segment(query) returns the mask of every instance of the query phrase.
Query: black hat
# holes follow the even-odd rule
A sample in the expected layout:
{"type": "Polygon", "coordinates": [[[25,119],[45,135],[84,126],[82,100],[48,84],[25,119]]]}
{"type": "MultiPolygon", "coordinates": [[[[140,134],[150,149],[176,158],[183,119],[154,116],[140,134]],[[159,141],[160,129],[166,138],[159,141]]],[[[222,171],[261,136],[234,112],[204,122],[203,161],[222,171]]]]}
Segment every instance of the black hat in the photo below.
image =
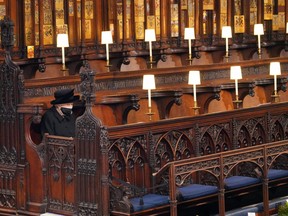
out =
{"type": "Polygon", "coordinates": [[[58,104],[71,103],[77,100],[79,100],[79,96],[74,96],[74,89],[63,89],[55,91],[54,95],[55,99],[56,100],[51,101],[51,104],[58,104]]]}

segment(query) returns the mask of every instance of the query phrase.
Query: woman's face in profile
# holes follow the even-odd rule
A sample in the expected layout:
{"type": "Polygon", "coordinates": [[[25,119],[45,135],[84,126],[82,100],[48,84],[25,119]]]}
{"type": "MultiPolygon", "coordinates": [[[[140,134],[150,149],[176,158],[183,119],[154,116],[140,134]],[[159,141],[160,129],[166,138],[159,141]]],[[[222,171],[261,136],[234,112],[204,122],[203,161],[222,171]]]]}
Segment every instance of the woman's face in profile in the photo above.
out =
{"type": "Polygon", "coordinates": [[[59,108],[63,108],[72,109],[73,107],[73,103],[67,103],[63,104],[59,104],[58,106],[59,108]]]}

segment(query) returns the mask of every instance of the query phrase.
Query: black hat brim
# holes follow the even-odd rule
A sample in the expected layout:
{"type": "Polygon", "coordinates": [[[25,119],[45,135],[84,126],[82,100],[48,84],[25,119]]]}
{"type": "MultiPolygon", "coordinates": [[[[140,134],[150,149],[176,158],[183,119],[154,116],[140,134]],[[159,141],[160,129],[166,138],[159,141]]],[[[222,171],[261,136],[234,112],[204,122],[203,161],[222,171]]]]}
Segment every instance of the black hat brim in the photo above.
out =
{"type": "Polygon", "coordinates": [[[56,104],[60,104],[71,103],[75,101],[79,100],[80,96],[79,98],[79,95],[75,95],[77,96],[73,96],[68,98],[59,98],[52,101],[51,100],[51,104],[55,105],[56,104]]]}

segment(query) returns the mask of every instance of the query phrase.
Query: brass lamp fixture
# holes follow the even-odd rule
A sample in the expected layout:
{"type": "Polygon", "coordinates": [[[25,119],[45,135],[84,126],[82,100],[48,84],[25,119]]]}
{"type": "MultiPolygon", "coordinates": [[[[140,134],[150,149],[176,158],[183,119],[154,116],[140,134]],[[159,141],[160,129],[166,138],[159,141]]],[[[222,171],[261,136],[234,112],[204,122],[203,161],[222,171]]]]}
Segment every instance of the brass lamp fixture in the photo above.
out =
{"type": "Polygon", "coordinates": [[[259,23],[261,24],[254,24],[254,35],[257,35],[258,37],[258,55],[260,59],[262,54],[261,49],[261,35],[264,35],[264,31],[263,24],[259,23]]]}
{"type": "Polygon", "coordinates": [[[147,115],[149,115],[149,119],[152,120],[151,116],[155,113],[152,113],[152,109],[151,96],[151,91],[152,89],[156,89],[155,80],[155,79],[154,75],[150,74],[146,74],[148,75],[143,75],[143,90],[148,90],[148,111],[147,115]]]}
{"type": "Polygon", "coordinates": [[[270,75],[274,76],[274,95],[273,93],[272,98],[274,98],[274,101],[277,102],[279,101],[279,96],[277,92],[277,75],[281,75],[281,69],[280,62],[271,62],[270,65],[270,75]]]}
{"type": "Polygon", "coordinates": [[[65,60],[65,47],[69,47],[69,43],[68,34],[57,34],[57,47],[61,47],[62,51],[62,71],[64,71],[64,75],[65,75],[65,71],[68,71],[67,67],[66,69],[65,60]]]}
{"type": "Polygon", "coordinates": [[[145,42],[148,42],[149,44],[149,62],[150,60],[151,68],[152,68],[153,61],[152,50],[152,42],[155,41],[156,41],[156,37],[155,30],[153,29],[145,29],[145,42]]]}
{"type": "Polygon", "coordinates": [[[222,29],[222,38],[225,38],[226,46],[224,47],[226,47],[225,51],[226,49],[226,53],[225,57],[228,62],[229,54],[229,50],[228,39],[231,38],[232,38],[232,33],[231,26],[223,26],[222,29]]]}
{"type": "Polygon", "coordinates": [[[196,85],[200,85],[201,84],[200,75],[200,71],[189,71],[188,83],[189,85],[193,85],[193,92],[194,105],[193,107],[195,115],[200,107],[198,107],[197,102],[196,85]]]}
{"type": "Polygon", "coordinates": [[[105,44],[106,46],[106,66],[108,67],[110,66],[109,59],[109,44],[112,44],[113,43],[112,32],[110,31],[102,31],[101,34],[101,44],[105,44]]]}
{"type": "Polygon", "coordinates": [[[187,40],[188,40],[189,54],[188,60],[189,60],[191,66],[192,58],[192,53],[191,40],[195,39],[195,33],[194,28],[185,28],[184,33],[184,39],[187,40]]]}
{"type": "Polygon", "coordinates": [[[242,79],[242,73],[241,66],[231,66],[230,71],[230,79],[235,80],[235,97],[236,97],[235,101],[232,102],[236,103],[238,109],[239,106],[239,103],[243,102],[241,101],[243,100],[239,100],[238,87],[238,80],[241,79],[242,79]]]}

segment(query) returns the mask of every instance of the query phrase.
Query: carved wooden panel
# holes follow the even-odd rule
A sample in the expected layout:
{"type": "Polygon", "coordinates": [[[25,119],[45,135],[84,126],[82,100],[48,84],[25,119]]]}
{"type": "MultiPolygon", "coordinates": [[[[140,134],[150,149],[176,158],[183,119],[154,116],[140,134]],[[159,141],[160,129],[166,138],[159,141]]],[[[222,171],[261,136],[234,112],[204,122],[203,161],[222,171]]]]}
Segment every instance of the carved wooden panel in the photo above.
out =
{"type": "Polygon", "coordinates": [[[53,27],[53,12],[52,14],[53,8],[52,1],[50,0],[43,0],[43,34],[44,32],[43,37],[43,41],[44,45],[54,44],[53,43],[55,29],[53,27]]]}
{"type": "Polygon", "coordinates": [[[252,34],[254,31],[254,24],[258,23],[257,22],[257,15],[258,11],[257,4],[257,0],[251,0],[250,3],[250,15],[249,13],[250,17],[249,15],[250,25],[249,23],[250,27],[250,33],[252,34]]]}
{"type": "Polygon", "coordinates": [[[192,142],[193,138],[192,137],[189,133],[188,131],[183,131],[171,130],[173,131],[168,131],[168,132],[161,135],[162,134],[157,134],[154,138],[158,140],[155,142],[154,151],[153,155],[154,153],[155,162],[154,169],[159,169],[169,162],[194,157],[196,153],[196,144],[192,142]]]}
{"type": "Polygon", "coordinates": [[[75,154],[74,139],[61,139],[49,136],[48,135],[45,142],[47,146],[48,168],[47,167],[48,173],[47,177],[48,183],[48,207],[52,213],[54,211],[66,213],[68,212],[73,213],[75,210],[75,197],[74,199],[75,191],[74,192],[75,184],[75,154]]]}
{"type": "MultiPolygon", "coordinates": [[[[20,91],[23,91],[23,74],[19,67],[11,60],[10,50],[14,43],[14,23],[7,17],[0,22],[1,28],[1,43],[2,47],[6,52],[4,61],[0,66],[0,135],[1,133],[0,142],[0,187],[1,191],[0,200],[0,207],[13,209],[17,206],[16,196],[23,197],[17,189],[17,167],[20,163],[20,152],[24,153],[24,146],[20,137],[25,135],[19,133],[20,129],[20,120],[17,111],[17,105],[22,102],[20,91]]],[[[22,170],[18,170],[23,176],[22,170]]],[[[24,188],[23,186],[20,192],[23,192],[24,188]]],[[[23,177],[20,183],[23,184],[23,177]]]]}
{"type": "Polygon", "coordinates": [[[282,140],[287,139],[288,135],[288,127],[287,122],[288,116],[285,114],[277,116],[271,116],[271,118],[269,124],[271,128],[270,129],[271,133],[270,134],[271,138],[270,136],[271,141],[278,141],[282,140]]]}
{"type": "MultiPolygon", "coordinates": [[[[3,167],[1,164],[0,169],[0,183],[1,181],[0,190],[1,190],[0,197],[0,207],[5,209],[14,209],[16,208],[17,200],[17,192],[15,186],[17,184],[16,167],[11,166],[3,167]]],[[[7,159],[11,159],[9,158],[10,152],[6,158],[7,159]]],[[[1,151],[1,155],[2,154],[5,152],[1,151]]]]}
{"type": "Polygon", "coordinates": [[[119,139],[112,143],[109,149],[109,163],[110,175],[128,182],[132,184],[132,185],[136,185],[141,187],[145,185],[145,180],[150,174],[148,171],[146,174],[146,167],[148,164],[148,157],[149,153],[147,151],[147,144],[145,141],[145,136],[139,136],[139,137],[119,139]]]}
{"type": "Polygon", "coordinates": [[[267,141],[266,132],[265,134],[266,124],[264,116],[259,118],[246,119],[248,120],[242,122],[241,121],[237,122],[237,126],[236,137],[238,137],[237,146],[237,148],[252,146],[262,144],[267,142],[266,139],[267,141]]]}

